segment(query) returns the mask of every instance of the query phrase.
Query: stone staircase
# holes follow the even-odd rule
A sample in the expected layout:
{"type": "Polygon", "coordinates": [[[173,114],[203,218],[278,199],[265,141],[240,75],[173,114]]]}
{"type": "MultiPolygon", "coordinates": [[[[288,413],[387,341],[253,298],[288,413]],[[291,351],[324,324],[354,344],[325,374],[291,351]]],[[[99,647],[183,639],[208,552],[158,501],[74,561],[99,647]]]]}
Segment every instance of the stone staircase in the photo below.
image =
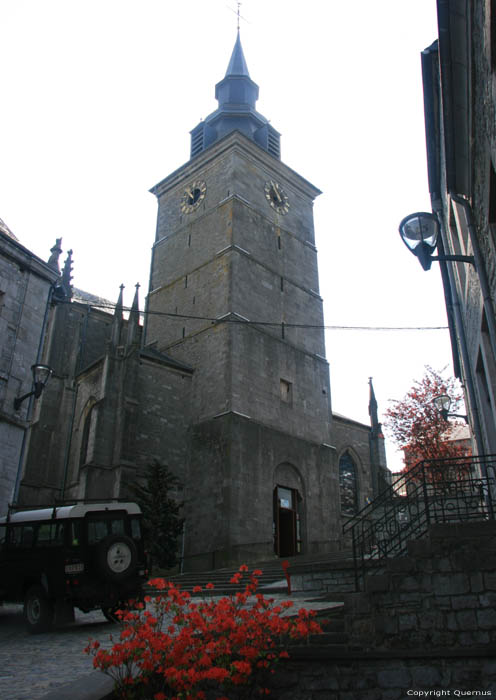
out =
{"type": "Polygon", "coordinates": [[[225,568],[208,571],[169,575],[164,573],[163,577],[179,586],[183,590],[199,597],[230,595],[243,590],[252,571],[258,569],[262,571],[259,581],[258,591],[269,597],[292,600],[294,604],[294,614],[302,607],[316,610],[316,618],[323,630],[323,634],[310,637],[304,646],[290,641],[289,646],[303,656],[314,654],[317,648],[341,655],[349,653],[351,648],[349,637],[345,628],[345,606],[340,604],[354,588],[354,565],[351,550],[329,554],[309,555],[301,555],[284,559],[274,559],[251,564],[239,584],[230,583],[231,579],[240,568],[225,568]],[[291,581],[291,596],[289,593],[285,574],[282,564],[283,560],[289,563],[288,571],[291,581]],[[213,583],[214,589],[204,589],[207,583],[213,583]],[[198,586],[202,588],[201,592],[193,593],[193,589],[198,586]]]}
{"type": "Polygon", "coordinates": [[[262,571],[257,589],[265,594],[283,594],[289,592],[282,562],[287,561],[289,565],[288,570],[291,581],[292,593],[303,593],[307,595],[329,595],[331,601],[333,593],[342,593],[354,590],[354,572],[352,554],[348,550],[331,554],[309,555],[301,555],[284,559],[267,560],[249,565],[249,574],[245,573],[239,585],[231,583],[232,578],[240,568],[225,568],[208,571],[182,573],[164,577],[176,584],[183,590],[193,594],[193,589],[198,586],[202,586],[201,596],[209,592],[205,590],[206,583],[212,583],[215,588],[211,591],[211,595],[226,595],[244,590],[250,572],[258,569],[262,571]]]}

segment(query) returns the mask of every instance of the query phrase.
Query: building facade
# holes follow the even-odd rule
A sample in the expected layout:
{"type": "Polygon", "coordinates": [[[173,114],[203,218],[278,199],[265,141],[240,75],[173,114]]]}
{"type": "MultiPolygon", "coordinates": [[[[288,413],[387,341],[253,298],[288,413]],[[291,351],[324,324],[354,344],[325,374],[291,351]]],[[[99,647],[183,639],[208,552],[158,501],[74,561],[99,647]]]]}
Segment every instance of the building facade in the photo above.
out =
{"type": "Polygon", "coordinates": [[[56,245],[48,264],[41,260],[20,243],[4,222],[0,220],[0,456],[0,501],[2,508],[16,497],[20,464],[28,440],[28,430],[35,406],[32,397],[28,397],[16,411],[13,401],[31,391],[33,379],[31,366],[40,362],[42,355],[42,345],[48,312],[54,288],[60,274],[57,262],[56,245]]]}
{"type": "Polygon", "coordinates": [[[451,334],[455,373],[463,383],[467,408],[474,433],[477,452],[481,454],[496,454],[496,322],[495,318],[496,264],[496,20],[494,3],[487,0],[437,0],[439,39],[422,53],[422,62],[429,186],[433,210],[441,225],[441,240],[438,251],[442,254],[472,256],[474,262],[440,262],[451,334]]]}
{"type": "Polygon", "coordinates": [[[329,552],[343,547],[342,523],[388,482],[382,434],[371,387],[371,427],[332,414],[328,363],[325,356],[322,300],[320,296],[313,219],[313,201],[321,192],[280,160],[280,135],[256,109],[258,86],[251,80],[238,35],[226,74],[216,87],[219,108],[191,131],[191,159],[151,189],[158,201],[158,217],[143,327],[140,322],[138,289],[128,317],[124,318],[122,289],[113,316],[71,291],[71,302],[56,308],[48,333],[47,361],[54,369],[54,378],[41,400],[41,418],[33,425],[30,450],[24,468],[20,500],[103,497],[126,496],[146,464],[155,458],[166,465],[181,479],[185,524],[182,544],[183,569],[203,569],[276,556],[329,552]]]}

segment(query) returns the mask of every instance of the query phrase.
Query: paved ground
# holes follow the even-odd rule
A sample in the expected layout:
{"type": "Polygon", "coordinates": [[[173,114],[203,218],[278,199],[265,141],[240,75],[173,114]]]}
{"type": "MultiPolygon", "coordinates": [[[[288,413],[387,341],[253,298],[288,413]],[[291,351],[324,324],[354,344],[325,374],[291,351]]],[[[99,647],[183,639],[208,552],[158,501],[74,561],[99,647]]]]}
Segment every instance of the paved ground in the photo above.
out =
{"type": "Polygon", "coordinates": [[[5,700],[38,700],[51,691],[93,671],[92,659],[82,652],[89,637],[103,640],[107,639],[110,633],[119,631],[117,625],[107,622],[101,613],[96,611],[85,614],[76,611],[76,619],[75,623],[48,633],[39,635],[31,635],[24,628],[21,605],[5,604],[0,607],[0,699],[5,700]]]}
{"type": "MultiPolygon", "coordinates": [[[[74,623],[45,634],[31,635],[25,629],[22,616],[22,605],[4,604],[0,609],[0,700],[39,700],[54,691],[60,690],[56,700],[74,700],[74,693],[67,687],[67,683],[73,683],[75,688],[85,687],[85,675],[99,673],[93,670],[92,659],[82,652],[89,638],[97,639],[104,645],[109,645],[109,634],[119,635],[119,625],[108,622],[100,612],[96,611],[86,614],[75,611],[76,619],[74,623]]],[[[297,595],[292,598],[294,602],[293,613],[300,607],[317,610],[328,609],[340,604],[324,601],[309,601],[297,595]]],[[[272,597],[267,590],[268,595],[276,600],[288,599],[288,597],[276,594],[272,597]]]]}

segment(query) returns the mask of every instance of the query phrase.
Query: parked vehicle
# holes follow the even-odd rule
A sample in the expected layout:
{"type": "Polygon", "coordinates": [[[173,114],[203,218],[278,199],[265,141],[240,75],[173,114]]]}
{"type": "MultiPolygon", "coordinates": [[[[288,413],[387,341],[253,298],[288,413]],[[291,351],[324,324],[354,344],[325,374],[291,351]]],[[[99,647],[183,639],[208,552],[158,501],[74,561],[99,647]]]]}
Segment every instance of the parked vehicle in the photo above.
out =
{"type": "Polygon", "coordinates": [[[141,531],[141,509],[134,503],[115,501],[105,502],[73,502],[48,508],[15,509],[11,507],[7,516],[0,519],[0,602],[23,602],[24,616],[29,632],[36,633],[46,631],[54,624],[74,619],[74,606],[85,613],[100,607],[107,619],[112,619],[116,610],[142,597],[142,586],[146,578],[146,557],[141,531]]]}

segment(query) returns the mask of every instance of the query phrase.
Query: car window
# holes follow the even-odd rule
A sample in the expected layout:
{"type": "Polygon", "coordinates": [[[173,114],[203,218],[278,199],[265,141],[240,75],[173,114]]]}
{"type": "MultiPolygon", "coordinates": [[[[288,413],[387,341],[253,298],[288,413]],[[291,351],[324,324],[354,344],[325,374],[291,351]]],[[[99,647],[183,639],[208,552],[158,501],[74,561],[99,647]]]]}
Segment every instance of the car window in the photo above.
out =
{"type": "Polygon", "coordinates": [[[79,546],[82,541],[83,525],[82,521],[72,521],[71,526],[71,546],[79,546]]]}
{"type": "Polygon", "coordinates": [[[37,541],[37,546],[61,546],[64,542],[65,524],[60,522],[50,522],[48,523],[41,523],[38,530],[37,541]]]}
{"type": "Polygon", "coordinates": [[[9,539],[8,537],[9,546],[15,548],[32,548],[34,541],[35,528],[34,525],[16,525],[9,528],[9,539]]]}
{"type": "Polygon", "coordinates": [[[141,538],[141,529],[140,520],[137,518],[132,518],[131,521],[131,532],[132,538],[136,540],[140,540],[141,538]]]}
{"type": "Polygon", "coordinates": [[[117,518],[99,518],[101,519],[92,518],[88,520],[88,544],[96,544],[111,534],[125,534],[125,522],[123,517],[119,517],[117,518]]]}
{"type": "Polygon", "coordinates": [[[112,534],[125,534],[125,524],[123,518],[118,518],[120,519],[112,519],[110,522],[110,529],[112,534]]]}
{"type": "Polygon", "coordinates": [[[1,525],[0,528],[0,547],[3,547],[4,543],[5,545],[6,535],[6,527],[5,525],[1,525]]]}

